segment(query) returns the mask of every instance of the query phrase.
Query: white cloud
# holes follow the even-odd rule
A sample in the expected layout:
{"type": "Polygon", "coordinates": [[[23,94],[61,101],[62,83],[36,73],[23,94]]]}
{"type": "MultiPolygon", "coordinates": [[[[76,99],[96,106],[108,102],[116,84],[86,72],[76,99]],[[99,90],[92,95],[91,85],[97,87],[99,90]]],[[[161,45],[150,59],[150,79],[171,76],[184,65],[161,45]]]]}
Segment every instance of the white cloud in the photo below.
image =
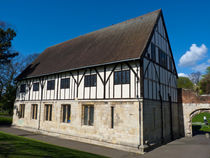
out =
{"type": "MultiPolygon", "coordinates": [[[[210,66],[210,64],[205,63],[201,63],[203,64],[200,64],[192,68],[194,71],[205,72],[207,67],[210,66]]],[[[209,62],[209,61],[208,60],[208,62],[209,62]]]]}
{"type": "Polygon", "coordinates": [[[187,74],[183,73],[178,73],[178,76],[181,77],[189,77],[187,74]]]}
{"type": "Polygon", "coordinates": [[[203,56],[204,58],[207,51],[207,48],[203,43],[200,47],[195,44],[192,44],[192,45],[188,51],[186,51],[186,53],[180,58],[179,62],[179,66],[192,66],[196,64],[196,62],[202,59],[203,59],[203,56]]]}

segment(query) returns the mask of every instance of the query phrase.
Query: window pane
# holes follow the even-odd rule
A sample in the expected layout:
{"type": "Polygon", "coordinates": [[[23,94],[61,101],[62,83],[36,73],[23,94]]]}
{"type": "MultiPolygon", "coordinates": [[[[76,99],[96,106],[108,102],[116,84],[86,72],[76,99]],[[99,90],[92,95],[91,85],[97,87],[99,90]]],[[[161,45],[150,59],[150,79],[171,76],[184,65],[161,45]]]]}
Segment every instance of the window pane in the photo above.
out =
{"type": "Polygon", "coordinates": [[[66,107],[67,106],[63,105],[63,122],[65,122],[66,118],[66,107]]]}
{"type": "Polygon", "coordinates": [[[89,106],[90,110],[89,108],[89,125],[93,125],[94,121],[94,107],[93,106],[89,106]]]}
{"type": "Polygon", "coordinates": [[[35,106],[33,104],[32,106],[32,119],[34,119],[34,115],[35,109],[34,110],[35,106]]]}
{"type": "Polygon", "coordinates": [[[154,62],[156,58],[155,46],[152,42],[151,47],[151,57],[154,62]]]}
{"type": "Polygon", "coordinates": [[[70,105],[66,106],[68,107],[67,110],[67,121],[69,124],[71,120],[70,115],[71,117],[71,106],[70,105]]]}
{"type": "Polygon", "coordinates": [[[90,77],[89,76],[85,76],[85,87],[89,87],[90,85],[90,77]]]}
{"type": "Polygon", "coordinates": [[[125,84],[126,82],[126,71],[122,71],[122,82],[120,83],[125,84]]]}
{"type": "Polygon", "coordinates": [[[61,79],[61,89],[68,88],[70,87],[70,78],[64,78],[66,79],[61,79]]]}
{"type": "Polygon", "coordinates": [[[96,86],[97,80],[97,75],[96,74],[94,75],[86,75],[85,78],[84,85],[85,87],[89,87],[96,86]]]}
{"type": "Polygon", "coordinates": [[[130,70],[122,70],[124,71],[120,71],[114,72],[114,83],[115,85],[120,84],[129,84],[130,82],[130,70]]]}
{"type": "Polygon", "coordinates": [[[50,105],[50,114],[49,119],[51,122],[52,118],[52,105],[50,105]]]}
{"type": "Polygon", "coordinates": [[[126,72],[125,79],[125,81],[126,79],[125,84],[129,84],[130,82],[130,71],[128,70],[124,71],[126,72]]]}
{"type": "Polygon", "coordinates": [[[91,86],[96,86],[96,80],[97,76],[95,75],[91,75],[91,86]]]}
{"type": "Polygon", "coordinates": [[[24,118],[25,106],[26,105],[22,104],[20,106],[20,118],[24,118]]]}
{"type": "Polygon", "coordinates": [[[84,106],[84,125],[88,125],[88,106],[84,106]]]}
{"type": "Polygon", "coordinates": [[[47,82],[47,90],[54,90],[55,86],[55,80],[51,80],[47,82]]]}
{"type": "Polygon", "coordinates": [[[36,108],[35,119],[37,119],[37,115],[38,105],[36,105],[36,108]]]}
{"type": "Polygon", "coordinates": [[[25,105],[21,105],[23,106],[23,113],[22,117],[24,118],[25,109],[25,105]]]}
{"type": "Polygon", "coordinates": [[[121,84],[122,82],[122,76],[120,75],[122,75],[121,71],[116,71],[118,72],[114,72],[114,84],[121,84]]]}
{"type": "Polygon", "coordinates": [[[114,107],[111,107],[111,128],[114,128],[114,107]]]}
{"type": "Polygon", "coordinates": [[[39,83],[33,83],[33,91],[39,91],[39,83]]]}
{"type": "Polygon", "coordinates": [[[46,120],[48,120],[48,105],[45,105],[46,109],[46,120]]]}
{"type": "Polygon", "coordinates": [[[26,91],[26,84],[21,84],[20,89],[20,93],[25,93],[26,91]]]}
{"type": "Polygon", "coordinates": [[[118,84],[118,72],[114,72],[114,84],[118,84]]]}

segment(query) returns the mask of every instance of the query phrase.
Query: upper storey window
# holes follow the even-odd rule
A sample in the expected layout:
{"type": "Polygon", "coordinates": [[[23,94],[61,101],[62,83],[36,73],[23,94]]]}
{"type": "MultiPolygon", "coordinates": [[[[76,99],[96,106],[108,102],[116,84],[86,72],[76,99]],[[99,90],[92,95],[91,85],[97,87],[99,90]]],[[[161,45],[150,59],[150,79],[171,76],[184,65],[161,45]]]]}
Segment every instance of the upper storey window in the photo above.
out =
{"type": "Polygon", "coordinates": [[[26,84],[21,84],[20,87],[20,93],[25,93],[26,91],[26,84]]]}
{"type": "Polygon", "coordinates": [[[69,88],[70,86],[70,78],[64,78],[66,79],[61,79],[61,89],[69,88]]]}
{"type": "Polygon", "coordinates": [[[155,46],[152,42],[151,45],[151,59],[154,61],[156,61],[156,57],[155,46]]]}
{"type": "Polygon", "coordinates": [[[171,58],[169,56],[169,70],[172,71],[173,69],[173,62],[171,58]]]}
{"type": "Polygon", "coordinates": [[[167,56],[163,51],[159,49],[159,61],[160,65],[161,65],[166,68],[167,68],[167,56]]]}
{"type": "Polygon", "coordinates": [[[84,86],[87,87],[92,87],[96,86],[97,80],[97,75],[95,74],[93,75],[86,75],[84,81],[84,86]]]}
{"type": "Polygon", "coordinates": [[[115,85],[120,84],[129,84],[130,82],[130,70],[124,70],[122,71],[118,71],[114,72],[114,83],[115,85]]]}
{"type": "Polygon", "coordinates": [[[33,83],[33,91],[39,91],[39,83],[37,82],[38,83],[33,83]]]}
{"type": "Polygon", "coordinates": [[[55,88],[55,80],[51,80],[47,81],[47,90],[54,90],[55,88]]]}

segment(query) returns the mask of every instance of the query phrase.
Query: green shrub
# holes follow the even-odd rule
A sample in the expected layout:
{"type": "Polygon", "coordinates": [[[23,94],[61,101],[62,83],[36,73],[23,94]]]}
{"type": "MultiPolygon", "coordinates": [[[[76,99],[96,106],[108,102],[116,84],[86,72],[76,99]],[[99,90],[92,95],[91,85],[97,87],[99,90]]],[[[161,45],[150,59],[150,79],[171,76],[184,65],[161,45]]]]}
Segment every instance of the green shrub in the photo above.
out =
{"type": "Polygon", "coordinates": [[[12,123],[12,117],[7,117],[9,116],[5,117],[7,116],[0,116],[0,125],[11,125],[12,123]]]}

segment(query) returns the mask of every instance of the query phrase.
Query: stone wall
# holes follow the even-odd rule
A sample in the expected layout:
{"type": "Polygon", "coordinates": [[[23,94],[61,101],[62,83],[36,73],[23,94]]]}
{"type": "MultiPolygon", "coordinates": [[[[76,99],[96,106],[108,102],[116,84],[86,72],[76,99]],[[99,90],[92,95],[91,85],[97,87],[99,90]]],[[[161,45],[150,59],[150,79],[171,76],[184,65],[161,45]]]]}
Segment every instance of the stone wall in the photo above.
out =
{"type": "Polygon", "coordinates": [[[190,90],[183,89],[179,89],[179,101],[181,106],[182,104],[183,118],[184,132],[185,136],[192,136],[192,117],[197,113],[206,112],[204,111],[209,111],[210,113],[210,96],[200,96],[198,95],[194,92],[190,90]]]}
{"type": "Polygon", "coordinates": [[[15,102],[15,107],[17,107],[14,111],[13,121],[13,125],[17,127],[26,129],[47,134],[69,138],[75,140],[82,141],[88,143],[93,143],[99,145],[107,146],[129,151],[140,152],[137,147],[140,145],[139,126],[139,101],[107,101],[109,102],[101,101],[61,101],[43,101],[41,104],[40,127],[38,131],[39,121],[40,105],[40,101],[27,101],[15,102]],[[86,105],[89,104],[94,105],[94,125],[92,126],[83,125],[82,121],[82,105],[86,105]],[[71,104],[71,123],[63,123],[61,115],[61,104],[71,104]],[[45,104],[52,104],[52,121],[46,121],[44,115],[45,117],[45,113],[44,106],[45,104]],[[25,104],[25,118],[20,118],[16,115],[16,111],[20,104],[25,104]],[[31,119],[31,104],[38,104],[38,113],[37,120],[31,119]],[[114,107],[114,128],[111,128],[111,107],[114,107]]]}
{"type": "Polygon", "coordinates": [[[163,144],[172,140],[172,136],[173,134],[173,139],[180,137],[179,130],[179,113],[178,104],[176,103],[172,103],[172,110],[171,108],[172,114],[172,125],[173,133],[171,133],[170,126],[171,122],[170,118],[171,113],[170,112],[170,106],[169,102],[163,102],[162,110],[163,114],[163,120],[162,122],[161,120],[161,105],[160,101],[144,100],[144,142],[150,146],[150,145],[159,144],[161,143],[161,136],[162,130],[161,125],[163,121],[163,144]]]}

